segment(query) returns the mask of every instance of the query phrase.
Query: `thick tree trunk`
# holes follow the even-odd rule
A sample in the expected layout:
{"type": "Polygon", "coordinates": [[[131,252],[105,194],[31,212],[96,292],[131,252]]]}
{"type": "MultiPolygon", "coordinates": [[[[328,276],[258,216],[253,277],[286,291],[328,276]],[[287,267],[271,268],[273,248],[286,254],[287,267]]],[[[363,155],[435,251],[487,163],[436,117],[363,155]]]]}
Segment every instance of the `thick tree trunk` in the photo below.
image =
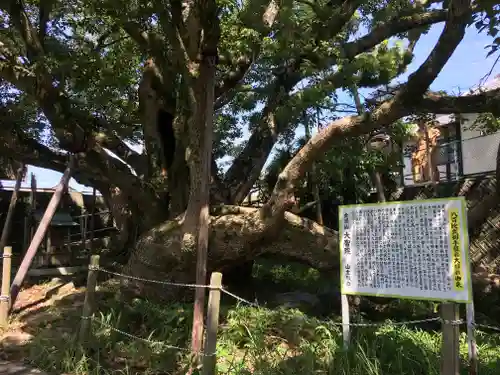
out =
{"type": "Polygon", "coordinates": [[[139,233],[139,226],[140,224],[138,218],[143,217],[138,215],[133,215],[130,205],[130,203],[118,188],[111,188],[106,190],[104,189],[100,190],[105,202],[112,214],[115,226],[118,230],[118,235],[112,243],[112,251],[115,261],[119,262],[119,263],[127,259],[130,254],[127,250],[131,248],[137,240],[139,233]]]}
{"type": "MultiPolygon", "coordinates": [[[[338,236],[336,232],[311,221],[287,212],[281,230],[275,232],[273,236],[266,235],[268,225],[262,218],[258,209],[230,206],[226,206],[214,211],[210,221],[208,272],[219,271],[224,272],[235,265],[244,263],[264,254],[279,255],[308,264],[318,269],[330,271],[338,268],[338,236]]],[[[153,228],[144,234],[135,246],[133,253],[124,269],[124,273],[129,275],[166,281],[192,283],[195,278],[196,254],[183,251],[182,240],[183,233],[181,223],[176,221],[170,221],[153,228]]],[[[153,284],[124,280],[124,285],[129,289],[147,298],[162,299],[193,299],[192,291],[170,286],[163,287],[153,284]]]]}
{"type": "MultiPolygon", "coordinates": [[[[207,282],[207,262],[209,238],[209,210],[211,159],[213,139],[214,96],[216,57],[206,57],[202,62],[198,71],[194,92],[196,103],[195,111],[190,128],[190,156],[189,160],[190,174],[190,196],[184,219],[183,252],[191,251],[196,252],[196,284],[204,286],[207,282]]],[[[193,353],[201,353],[203,340],[203,327],[205,296],[206,288],[196,288],[193,316],[192,342],[191,347],[193,353]]],[[[216,50],[218,37],[217,35],[215,46],[216,50]]]]}
{"type": "Polygon", "coordinates": [[[378,202],[386,202],[385,191],[384,186],[382,181],[382,177],[380,172],[376,167],[372,173],[372,181],[376,189],[378,202]]]}
{"type": "MultiPolygon", "coordinates": [[[[377,193],[377,198],[379,202],[386,202],[385,194],[380,171],[378,170],[377,166],[374,166],[373,170],[370,171],[370,177],[375,188],[377,193]]],[[[360,99],[359,93],[356,85],[355,84],[351,86],[351,90],[357,111],[359,115],[364,115],[365,111],[360,99]]]]}
{"type": "Polygon", "coordinates": [[[134,246],[141,234],[158,224],[164,222],[168,219],[168,211],[162,200],[147,200],[138,192],[137,196],[142,197],[137,200],[133,200],[118,188],[99,181],[94,181],[93,184],[101,194],[107,207],[110,211],[114,221],[114,225],[119,232],[113,239],[110,247],[113,260],[119,263],[126,262],[129,257],[134,246]]]}
{"type": "MultiPolygon", "coordinates": [[[[314,222],[287,212],[281,230],[275,232],[275,236],[264,236],[266,225],[257,209],[229,206],[212,213],[210,224],[210,235],[208,271],[219,271],[226,275],[227,270],[261,256],[268,255],[297,261],[329,274],[335,278],[339,271],[338,233],[328,228],[320,226],[314,222]]],[[[170,221],[153,228],[139,239],[123,272],[129,275],[169,282],[192,283],[195,277],[195,268],[196,258],[194,254],[182,252],[182,229],[179,222],[170,221]]],[[[126,289],[141,297],[164,302],[173,301],[192,301],[193,295],[192,290],[182,287],[145,283],[128,279],[123,281],[126,289]]],[[[491,309],[491,303],[486,309],[481,302],[486,295],[494,294],[496,298],[500,298],[500,276],[486,278],[474,273],[473,282],[479,308],[486,313],[491,309]]],[[[474,209],[468,212],[469,216],[477,214],[474,209]]]]}

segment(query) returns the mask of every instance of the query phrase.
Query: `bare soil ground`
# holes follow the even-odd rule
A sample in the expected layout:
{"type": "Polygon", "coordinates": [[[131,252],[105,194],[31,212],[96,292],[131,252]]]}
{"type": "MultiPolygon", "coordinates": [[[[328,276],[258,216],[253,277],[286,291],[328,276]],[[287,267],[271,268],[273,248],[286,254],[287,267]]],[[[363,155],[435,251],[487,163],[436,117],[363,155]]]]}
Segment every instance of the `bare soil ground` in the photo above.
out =
{"type": "MultiPolygon", "coordinates": [[[[84,288],[75,288],[72,282],[67,282],[59,280],[55,280],[44,284],[28,286],[21,291],[15,304],[8,329],[0,330],[0,374],[11,374],[7,370],[6,360],[11,363],[9,371],[15,371],[11,373],[27,375],[32,374],[44,374],[40,372],[31,372],[27,369],[20,367],[22,362],[28,355],[30,343],[41,331],[45,333],[52,328],[52,324],[57,321],[57,326],[55,330],[51,330],[55,334],[74,333],[77,327],[61,324],[64,320],[65,314],[72,315],[81,313],[84,297],[84,288]]],[[[74,319],[68,319],[68,323],[74,324],[74,319]]]]}

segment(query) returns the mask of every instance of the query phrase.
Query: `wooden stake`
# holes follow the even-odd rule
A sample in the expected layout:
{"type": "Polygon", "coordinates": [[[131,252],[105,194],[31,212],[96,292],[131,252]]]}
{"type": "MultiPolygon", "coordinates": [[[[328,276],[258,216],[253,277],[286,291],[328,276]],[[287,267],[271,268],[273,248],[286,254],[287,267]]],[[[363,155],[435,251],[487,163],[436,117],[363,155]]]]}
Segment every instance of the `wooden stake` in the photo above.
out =
{"type": "Polygon", "coordinates": [[[459,375],[460,366],[459,365],[459,328],[457,324],[452,324],[452,322],[458,321],[459,317],[458,305],[455,303],[444,303],[441,305],[443,322],[442,325],[442,336],[443,334],[442,346],[441,371],[442,375],[459,375]]]}
{"type": "Polygon", "coordinates": [[[347,295],[343,294],[341,294],[341,309],[342,321],[343,341],[343,345],[345,350],[347,350],[349,346],[350,342],[350,320],[349,307],[349,303],[347,295]]]}
{"type": "Polygon", "coordinates": [[[469,375],[478,375],[478,367],[477,348],[475,336],[475,315],[474,306],[473,302],[466,305],[467,332],[468,347],[469,365],[469,375]]]}
{"type": "Polygon", "coordinates": [[[217,333],[219,322],[219,316],[222,281],[222,274],[217,272],[211,273],[210,288],[207,311],[207,323],[206,332],[204,353],[202,373],[204,375],[214,375],[216,372],[216,355],[217,333]]]}
{"type": "Polygon", "coordinates": [[[37,184],[35,175],[31,172],[31,181],[30,202],[30,237],[29,242],[30,244],[34,236],[33,220],[36,209],[37,199],[37,184]]]}
{"type": "Polygon", "coordinates": [[[79,340],[83,345],[87,344],[90,332],[90,325],[91,323],[90,319],[93,314],[96,304],[95,299],[95,295],[97,283],[98,270],[99,266],[99,255],[91,255],[88,273],[87,284],[83,308],[82,318],[79,336],[79,340]]]}
{"type": "Polygon", "coordinates": [[[83,211],[83,215],[80,217],[81,227],[81,238],[83,245],[83,249],[86,250],[87,250],[87,231],[88,215],[87,211],[84,207],[83,211]]]}
{"type": "Polygon", "coordinates": [[[7,242],[14,215],[15,209],[22,180],[23,179],[24,165],[23,165],[18,169],[17,173],[15,186],[11,198],[2,232],[0,240],[0,249],[4,248],[7,242]]]}
{"type": "Polygon", "coordinates": [[[31,265],[39,247],[43,240],[48,228],[66,189],[70,178],[74,158],[72,155],[69,164],[56,188],[54,193],[49,203],[42,219],[39,224],[29,248],[28,248],[21,264],[19,267],[10,289],[11,302],[11,307],[15,302],[22,284],[31,265]]]}
{"type": "MultiPolygon", "coordinates": [[[[196,270],[196,284],[201,285],[206,284],[209,236],[210,215],[209,210],[212,155],[214,112],[215,59],[209,59],[200,64],[199,75],[207,78],[203,83],[204,88],[200,88],[201,95],[198,95],[200,113],[193,120],[195,135],[198,131],[202,134],[200,140],[196,142],[200,147],[193,156],[193,160],[198,160],[192,164],[192,173],[198,177],[198,183],[191,186],[191,192],[185,215],[184,227],[190,230],[194,228],[197,247],[196,270]]],[[[203,328],[205,297],[206,292],[204,287],[197,287],[195,291],[195,298],[193,312],[193,324],[191,340],[191,350],[196,355],[202,354],[203,346],[203,328]]],[[[199,358],[195,358],[198,365],[199,358]]]]}
{"type": "Polygon", "coordinates": [[[3,252],[3,258],[2,279],[0,299],[0,327],[6,327],[8,324],[9,302],[10,298],[9,293],[11,274],[12,247],[4,247],[3,252]]]}
{"type": "Polygon", "coordinates": [[[94,186],[93,190],[92,199],[91,213],[90,228],[90,252],[93,253],[93,249],[95,225],[96,197],[96,189],[94,186]]]}

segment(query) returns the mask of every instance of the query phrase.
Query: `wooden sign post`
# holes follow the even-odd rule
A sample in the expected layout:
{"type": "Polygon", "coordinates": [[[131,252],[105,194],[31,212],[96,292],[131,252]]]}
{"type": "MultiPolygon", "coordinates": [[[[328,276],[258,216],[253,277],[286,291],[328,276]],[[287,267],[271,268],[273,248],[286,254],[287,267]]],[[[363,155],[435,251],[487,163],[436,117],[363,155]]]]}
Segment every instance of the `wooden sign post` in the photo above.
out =
{"type": "Polygon", "coordinates": [[[475,336],[475,318],[474,303],[472,302],[466,305],[466,311],[467,335],[468,346],[469,368],[469,375],[478,375],[478,367],[477,348],[475,336]]]}
{"type": "Polygon", "coordinates": [[[343,343],[343,347],[346,351],[348,349],[350,342],[350,318],[349,303],[347,295],[343,294],[341,294],[341,309],[342,323],[343,343]]]}
{"type": "Polygon", "coordinates": [[[456,323],[459,319],[459,313],[458,304],[454,303],[441,303],[442,329],[442,338],[441,361],[441,371],[442,375],[459,375],[460,371],[459,348],[459,327],[456,323]]]}

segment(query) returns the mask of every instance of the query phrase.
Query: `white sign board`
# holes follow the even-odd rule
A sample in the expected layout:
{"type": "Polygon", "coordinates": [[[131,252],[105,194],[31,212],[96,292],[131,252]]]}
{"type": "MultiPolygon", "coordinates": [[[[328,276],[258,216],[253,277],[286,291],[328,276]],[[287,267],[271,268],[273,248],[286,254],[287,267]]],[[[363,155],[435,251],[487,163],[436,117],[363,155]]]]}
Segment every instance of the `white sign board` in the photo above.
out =
{"type": "Polygon", "coordinates": [[[465,198],[452,198],[344,206],[339,208],[339,221],[341,268],[341,290],[342,294],[464,302],[472,302],[472,296],[465,198]]]}

